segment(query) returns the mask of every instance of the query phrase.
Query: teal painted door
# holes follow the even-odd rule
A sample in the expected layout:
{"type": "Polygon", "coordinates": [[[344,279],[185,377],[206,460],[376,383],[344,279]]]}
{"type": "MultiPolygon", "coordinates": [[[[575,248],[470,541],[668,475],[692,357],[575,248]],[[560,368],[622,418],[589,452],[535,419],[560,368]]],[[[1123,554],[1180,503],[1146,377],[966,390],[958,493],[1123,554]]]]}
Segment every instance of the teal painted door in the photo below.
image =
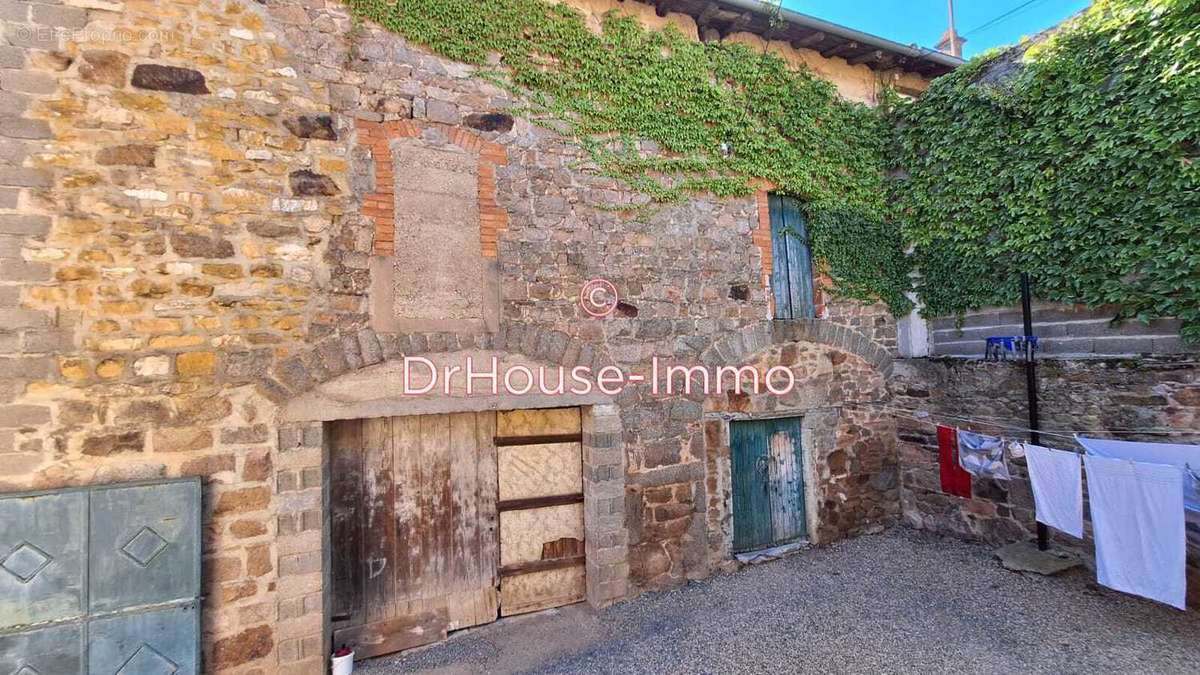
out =
{"type": "Polygon", "coordinates": [[[801,539],[806,535],[801,437],[801,420],[797,418],[773,419],[732,422],[730,427],[733,498],[734,552],[760,549],[801,539]]]}
{"type": "Polygon", "coordinates": [[[775,302],[775,318],[780,319],[814,318],[815,314],[814,289],[812,259],[806,220],[799,201],[791,197],[773,194],[769,198],[769,212],[771,229],[773,266],[772,283],[775,302]]]}

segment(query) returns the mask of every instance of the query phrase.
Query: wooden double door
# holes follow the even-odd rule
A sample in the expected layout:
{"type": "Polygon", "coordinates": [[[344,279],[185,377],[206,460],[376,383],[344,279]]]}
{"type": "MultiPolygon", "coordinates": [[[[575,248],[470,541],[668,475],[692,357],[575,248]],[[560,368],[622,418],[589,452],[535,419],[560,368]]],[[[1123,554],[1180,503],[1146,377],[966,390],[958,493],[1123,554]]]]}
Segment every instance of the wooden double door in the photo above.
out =
{"type": "Polygon", "coordinates": [[[730,430],[733,497],[734,552],[755,550],[791,542],[804,538],[807,533],[804,491],[800,417],[731,422],[730,430]]]}
{"type": "Polygon", "coordinates": [[[523,411],[478,412],[340,421],[331,423],[331,555],[332,611],[335,646],[352,646],[359,657],[377,656],[440,640],[450,631],[487,623],[506,616],[578,602],[585,597],[581,427],[579,408],[523,411]]]}

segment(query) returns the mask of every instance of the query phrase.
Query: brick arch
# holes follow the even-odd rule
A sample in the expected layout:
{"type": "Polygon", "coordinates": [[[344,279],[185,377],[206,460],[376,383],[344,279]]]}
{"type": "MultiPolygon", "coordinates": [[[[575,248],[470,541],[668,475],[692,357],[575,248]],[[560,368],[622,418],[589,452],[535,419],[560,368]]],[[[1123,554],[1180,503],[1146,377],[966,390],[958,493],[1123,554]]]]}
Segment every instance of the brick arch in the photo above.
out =
{"type": "Polygon", "coordinates": [[[612,363],[608,355],[591,344],[561,332],[518,323],[506,323],[495,333],[469,335],[450,333],[415,333],[411,334],[379,333],[369,328],[332,335],[306,346],[304,350],[277,363],[270,373],[253,381],[264,395],[281,405],[294,398],[338,377],[389,361],[411,356],[472,350],[487,350],[507,353],[565,367],[588,366],[595,370],[612,363]]]}
{"type": "Polygon", "coordinates": [[[771,346],[793,342],[809,342],[828,346],[858,357],[870,365],[885,377],[891,374],[894,358],[887,350],[851,328],[821,320],[764,321],[742,329],[716,341],[701,354],[701,362],[707,365],[737,364],[744,363],[763,350],[771,346]]]}

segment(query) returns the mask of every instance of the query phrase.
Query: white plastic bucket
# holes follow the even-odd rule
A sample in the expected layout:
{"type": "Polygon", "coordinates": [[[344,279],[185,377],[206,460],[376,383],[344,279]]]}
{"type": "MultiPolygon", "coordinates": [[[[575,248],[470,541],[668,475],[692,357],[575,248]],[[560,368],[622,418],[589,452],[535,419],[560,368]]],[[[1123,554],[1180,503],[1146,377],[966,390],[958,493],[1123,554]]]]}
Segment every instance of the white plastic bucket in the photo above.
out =
{"type": "Polygon", "coordinates": [[[332,657],[331,666],[332,675],[351,675],[353,671],[354,652],[340,657],[336,656],[332,657]]]}

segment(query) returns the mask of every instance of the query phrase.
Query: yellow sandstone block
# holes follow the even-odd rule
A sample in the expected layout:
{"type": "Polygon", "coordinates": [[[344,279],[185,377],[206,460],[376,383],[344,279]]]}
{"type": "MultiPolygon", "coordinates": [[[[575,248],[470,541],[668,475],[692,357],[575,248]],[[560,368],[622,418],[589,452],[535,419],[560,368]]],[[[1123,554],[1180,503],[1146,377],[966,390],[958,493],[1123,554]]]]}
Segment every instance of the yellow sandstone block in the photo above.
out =
{"type": "Polygon", "coordinates": [[[211,375],[215,368],[216,357],[214,352],[193,352],[177,355],[176,364],[177,371],[181,377],[195,377],[211,375]]]}
{"type": "Polygon", "coordinates": [[[96,372],[99,377],[106,379],[112,379],[120,376],[124,371],[124,365],[121,361],[113,359],[107,359],[97,364],[96,372]]]}
{"type": "Polygon", "coordinates": [[[158,349],[173,349],[193,347],[203,344],[205,340],[204,336],[194,335],[183,335],[165,336],[151,337],[150,344],[151,348],[158,349]]]}

